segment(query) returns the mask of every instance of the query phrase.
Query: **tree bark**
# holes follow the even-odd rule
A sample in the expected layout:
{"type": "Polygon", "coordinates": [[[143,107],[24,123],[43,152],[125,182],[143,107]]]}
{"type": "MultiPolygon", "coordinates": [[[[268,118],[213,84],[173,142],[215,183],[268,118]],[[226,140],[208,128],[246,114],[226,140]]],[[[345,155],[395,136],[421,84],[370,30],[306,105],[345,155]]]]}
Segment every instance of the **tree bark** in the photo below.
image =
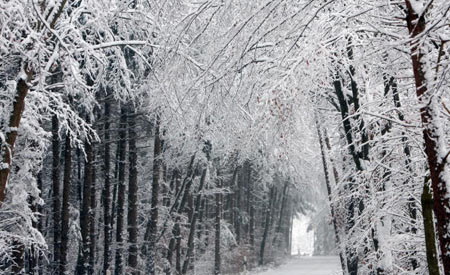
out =
{"type": "MultiPolygon", "coordinates": [[[[176,211],[177,214],[181,214],[184,210],[193,180],[195,176],[194,171],[194,166],[195,154],[191,158],[187,171],[187,173],[183,181],[182,185],[178,189],[176,197],[172,207],[169,212],[176,211]],[[182,202],[179,202],[179,197],[183,194],[182,202]]],[[[180,273],[181,271],[181,247],[180,224],[180,218],[178,215],[175,219],[175,223],[172,229],[172,235],[169,242],[168,250],[167,255],[167,259],[170,264],[172,263],[173,252],[176,251],[176,260],[177,272],[180,273]]],[[[165,271],[170,273],[170,269],[165,271]]]]}
{"type": "Polygon", "coordinates": [[[146,241],[144,252],[147,258],[146,263],[146,270],[147,274],[151,275],[155,275],[155,265],[157,229],[158,219],[159,185],[162,159],[161,161],[162,145],[160,134],[160,118],[158,114],[155,121],[154,153],[153,168],[151,210],[150,218],[147,224],[147,227],[145,235],[145,243],[146,241]]]}
{"type": "Polygon", "coordinates": [[[263,237],[261,242],[259,260],[259,265],[261,266],[265,264],[264,258],[267,239],[269,234],[270,227],[271,221],[272,204],[275,196],[275,187],[272,186],[270,189],[270,193],[268,203],[268,205],[266,209],[264,226],[264,230],[263,237]]]}
{"type": "Polygon", "coordinates": [[[283,188],[283,192],[281,194],[281,204],[279,213],[278,218],[278,222],[272,244],[275,245],[279,248],[283,247],[282,246],[282,241],[281,239],[278,243],[278,239],[282,233],[283,223],[283,219],[287,201],[289,187],[289,183],[290,182],[286,181],[283,188]]]}
{"type": "Polygon", "coordinates": [[[104,236],[104,240],[103,244],[104,248],[103,257],[103,275],[107,275],[110,265],[110,257],[111,249],[110,251],[112,237],[111,208],[111,178],[110,174],[111,166],[110,143],[110,114],[111,116],[110,107],[110,100],[106,94],[104,106],[104,142],[103,140],[104,148],[104,185],[103,194],[104,236]]]}
{"type": "MultiPolygon", "coordinates": [[[[216,275],[220,275],[221,273],[221,224],[222,200],[222,196],[220,193],[216,193],[215,196],[216,203],[215,216],[215,255],[214,274],[216,275]]],[[[217,187],[221,188],[221,179],[218,179],[218,185],[217,187]]],[[[219,172],[218,175],[219,177],[219,172]]]]}
{"type": "Polygon", "coordinates": [[[437,233],[440,245],[441,258],[445,274],[450,274],[450,234],[448,234],[450,227],[450,219],[448,211],[450,208],[450,200],[448,194],[448,183],[443,176],[447,156],[441,157],[439,154],[438,140],[440,139],[435,128],[438,127],[435,123],[438,115],[433,109],[434,93],[429,89],[426,78],[423,58],[424,54],[419,45],[421,36],[426,30],[425,11],[419,16],[414,10],[410,0],[405,0],[407,9],[407,24],[410,35],[412,39],[411,44],[411,57],[416,89],[416,94],[421,106],[420,110],[423,127],[423,135],[425,146],[425,152],[430,173],[434,204],[433,208],[437,224],[437,233]]]}
{"type": "Polygon", "coordinates": [[[92,181],[90,197],[89,222],[89,265],[88,274],[93,275],[95,271],[96,255],[97,238],[96,233],[96,202],[97,198],[96,181],[96,167],[95,165],[96,161],[96,157],[95,146],[93,145],[92,162],[92,172],[91,170],[92,177],[92,181]]]}
{"type": "Polygon", "coordinates": [[[126,189],[125,180],[126,154],[126,141],[127,135],[126,131],[127,123],[127,113],[126,109],[123,105],[121,108],[121,112],[119,128],[118,158],[118,180],[117,203],[117,214],[116,237],[116,241],[115,268],[115,275],[123,275],[123,269],[124,239],[123,235],[124,225],[124,217],[125,193],[126,189]]]}
{"type": "Polygon", "coordinates": [[[195,206],[192,212],[192,216],[191,218],[189,235],[187,245],[187,251],[185,261],[184,261],[181,274],[185,275],[186,274],[190,264],[193,259],[194,246],[194,242],[198,212],[199,210],[202,197],[202,192],[205,184],[207,168],[204,168],[201,176],[199,190],[198,188],[195,204],[195,206]]]}
{"type": "Polygon", "coordinates": [[[136,128],[136,115],[134,106],[130,106],[130,111],[128,119],[128,132],[129,154],[129,177],[128,200],[128,234],[129,238],[128,241],[129,245],[128,258],[128,265],[130,269],[130,274],[135,275],[139,275],[138,266],[138,245],[137,241],[138,237],[138,226],[137,219],[138,215],[137,202],[138,191],[137,176],[137,154],[136,141],[137,137],[136,128]]]}
{"type": "Polygon", "coordinates": [[[52,121],[52,184],[52,191],[53,213],[53,262],[55,266],[55,270],[56,274],[61,274],[60,265],[61,239],[61,211],[60,188],[60,140],[58,132],[59,130],[59,124],[57,116],[53,114],[52,121]]]}
{"type": "Polygon", "coordinates": [[[432,193],[426,181],[424,184],[422,196],[421,197],[422,211],[424,226],[425,237],[426,249],[426,254],[428,266],[429,275],[440,275],[438,257],[435,240],[436,240],[434,224],[433,213],[433,202],[432,193]]]}
{"type": "Polygon", "coordinates": [[[67,237],[69,233],[70,217],[70,209],[69,211],[72,174],[72,157],[71,138],[69,133],[67,132],[65,140],[64,159],[64,167],[63,190],[62,215],[62,227],[61,236],[65,236],[61,238],[61,257],[60,261],[61,267],[61,274],[66,274],[67,269],[67,265],[68,243],[69,239],[67,237]]]}
{"type": "MultiPolygon", "coordinates": [[[[316,126],[318,134],[320,148],[321,150],[321,156],[323,167],[328,198],[330,206],[331,217],[335,234],[336,244],[340,245],[340,235],[339,228],[337,220],[335,208],[333,202],[332,194],[332,190],[329,171],[327,163],[326,153],[324,144],[325,146],[325,143],[330,151],[330,147],[328,139],[325,132],[325,140],[323,139],[319,124],[316,118],[316,126]]],[[[346,268],[345,258],[342,252],[343,251],[339,251],[340,263],[341,263],[342,271],[345,272],[346,268]]],[[[336,182],[338,182],[336,169],[333,167],[335,171],[335,178],[336,182]]]]}
{"type": "Polygon", "coordinates": [[[0,142],[1,165],[0,166],[0,206],[4,202],[6,194],[6,188],[10,171],[12,164],[12,157],[18,133],[18,130],[22,116],[25,106],[25,97],[27,96],[29,89],[28,83],[31,81],[32,76],[31,72],[27,71],[25,79],[21,77],[18,81],[16,89],[16,94],[8,124],[8,130],[5,137],[5,143],[0,142]]]}
{"type": "Polygon", "coordinates": [[[234,208],[235,216],[235,228],[236,240],[237,244],[240,244],[241,240],[241,226],[242,222],[241,211],[241,202],[242,186],[240,178],[241,176],[241,169],[237,168],[235,169],[238,169],[237,176],[237,181],[236,188],[234,192],[236,204],[235,202],[235,210],[234,208]]]}
{"type": "Polygon", "coordinates": [[[91,191],[92,183],[93,159],[93,150],[92,146],[91,141],[87,140],[85,142],[85,148],[86,158],[84,166],[84,178],[82,196],[82,207],[80,215],[80,230],[82,241],[77,270],[77,273],[81,275],[87,274],[88,270],[89,260],[90,238],[89,239],[90,219],[91,191]]]}
{"type": "Polygon", "coordinates": [[[249,176],[249,201],[250,205],[249,222],[249,233],[250,241],[249,243],[252,250],[256,249],[255,248],[255,213],[254,202],[255,204],[253,193],[253,183],[252,178],[251,169],[250,167],[248,174],[249,173],[248,178],[249,176]]]}

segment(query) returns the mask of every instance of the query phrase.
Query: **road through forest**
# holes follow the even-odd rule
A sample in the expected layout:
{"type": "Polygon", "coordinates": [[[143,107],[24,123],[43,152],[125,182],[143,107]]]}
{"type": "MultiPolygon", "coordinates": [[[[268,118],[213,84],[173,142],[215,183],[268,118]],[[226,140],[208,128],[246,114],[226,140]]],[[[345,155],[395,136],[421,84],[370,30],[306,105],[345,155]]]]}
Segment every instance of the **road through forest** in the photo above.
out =
{"type": "Polygon", "coordinates": [[[314,257],[298,257],[291,259],[288,263],[277,268],[256,274],[257,275],[341,275],[340,268],[339,258],[332,256],[316,256],[314,257]]]}

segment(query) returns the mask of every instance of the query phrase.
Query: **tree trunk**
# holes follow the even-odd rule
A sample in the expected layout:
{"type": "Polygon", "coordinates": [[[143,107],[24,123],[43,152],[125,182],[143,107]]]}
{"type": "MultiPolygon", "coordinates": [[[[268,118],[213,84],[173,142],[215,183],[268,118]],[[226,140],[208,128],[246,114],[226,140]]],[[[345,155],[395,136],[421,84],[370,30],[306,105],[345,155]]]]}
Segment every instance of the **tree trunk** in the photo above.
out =
{"type": "Polygon", "coordinates": [[[25,274],[24,263],[24,245],[20,241],[14,240],[12,244],[13,250],[12,255],[11,255],[13,260],[12,262],[12,266],[11,268],[12,274],[25,274]]]}
{"type": "Polygon", "coordinates": [[[110,174],[111,166],[110,143],[111,142],[110,137],[110,101],[107,94],[106,97],[104,107],[104,142],[103,140],[104,148],[104,186],[103,195],[104,235],[104,240],[103,244],[104,248],[103,257],[103,275],[107,275],[109,270],[110,262],[110,250],[112,237],[111,208],[111,179],[110,174]]]}
{"type": "Polygon", "coordinates": [[[129,177],[128,200],[128,238],[129,247],[128,258],[128,265],[130,269],[130,274],[137,275],[139,274],[138,269],[138,245],[137,241],[138,237],[137,210],[138,212],[137,198],[138,194],[137,173],[137,154],[136,141],[137,137],[136,128],[136,116],[134,107],[131,105],[128,121],[128,132],[129,154],[129,177]]]}
{"type": "Polygon", "coordinates": [[[160,119],[159,115],[157,115],[155,123],[154,151],[153,168],[151,210],[150,218],[147,224],[147,227],[145,235],[145,246],[144,253],[147,258],[146,263],[146,270],[147,274],[151,275],[155,275],[155,265],[157,228],[158,220],[159,183],[160,179],[162,145],[160,134],[160,119]]]}
{"type": "Polygon", "coordinates": [[[8,126],[8,130],[5,137],[5,145],[0,140],[0,154],[1,158],[0,173],[0,206],[4,202],[6,194],[6,188],[10,171],[12,164],[12,157],[18,133],[18,129],[20,125],[20,123],[25,105],[25,97],[27,96],[29,89],[28,83],[31,81],[32,76],[32,72],[26,71],[26,79],[20,78],[18,81],[16,89],[16,94],[15,99],[13,103],[12,110],[9,120],[8,126]]]}
{"type": "Polygon", "coordinates": [[[176,252],[176,274],[181,274],[182,269],[181,266],[182,257],[181,252],[181,236],[179,228],[179,223],[178,225],[178,229],[176,237],[176,248],[175,246],[176,252]]]}
{"type": "Polygon", "coordinates": [[[53,114],[52,121],[52,184],[52,190],[53,212],[53,262],[55,266],[55,270],[56,274],[61,274],[60,265],[61,239],[61,211],[60,188],[60,141],[58,132],[59,130],[59,124],[57,116],[53,114]]]}
{"type": "Polygon", "coordinates": [[[436,240],[434,224],[433,215],[433,201],[432,194],[426,181],[424,184],[422,196],[421,197],[422,211],[424,226],[425,237],[426,249],[426,254],[428,266],[429,275],[440,275],[439,266],[436,245],[435,240],[436,240]]]}
{"type": "Polygon", "coordinates": [[[249,244],[251,249],[254,250],[255,246],[255,230],[254,209],[253,185],[252,176],[252,167],[250,162],[248,161],[246,169],[247,187],[247,209],[249,217],[248,228],[249,240],[249,244]]]}
{"type": "Polygon", "coordinates": [[[194,242],[196,226],[197,219],[201,201],[203,188],[205,184],[207,168],[204,168],[201,177],[199,189],[198,188],[194,209],[192,209],[192,215],[190,224],[190,228],[188,240],[187,245],[187,251],[185,261],[184,261],[181,274],[185,275],[187,272],[189,265],[193,259],[194,246],[194,242]]]}
{"type": "Polygon", "coordinates": [[[117,214],[116,237],[116,241],[115,270],[116,275],[123,275],[123,263],[124,245],[123,243],[124,239],[123,235],[124,225],[124,217],[125,193],[126,189],[125,180],[126,154],[126,139],[127,135],[126,131],[127,123],[127,113],[126,109],[123,105],[121,108],[121,112],[119,128],[118,161],[118,180],[117,203],[117,214]]]}
{"type": "MultiPolygon", "coordinates": [[[[184,179],[182,185],[178,189],[176,197],[172,207],[169,212],[171,214],[175,209],[177,214],[181,214],[184,210],[188,195],[189,195],[191,186],[193,181],[194,173],[194,166],[195,154],[191,158],[187,171],[186,177],[184,179]],[[183,198],[179,204],[179,198],[183,193],[183,198]]],[[[181,241],[180,230],[180,218],[178,215],[175,219],[175,223],[172,229],[172,236],[169,242],[168,250],[167,255],[167,259],[170,265],[172,262],[173,252],[176,251],[177,255],[176,264],[177,268],[179,265],[180,267],[176,269],[179,274],[181,270],[180,256],[178,254],[181,253],[180,248],[181,241]]],[[[170,270],[166,270],[166,272],[170,272],[170,270]]]]}
{"type": "Polygon", "coordinates": [[[228,215],[229,217],[228,221],[232,228],[236,227],[235,226],[235,192],[235,186],[238,169],[237,166],[235,169],[234,167],[233,175],[229,185],[229,188],[231,192],[227,195],[228,199],[227,208],[228,215]]]}
{"type": "Polygon", "coordinates": [[[85,140],[85,149],[86,159],[85,163],[83,188],[82,197],[82,207],[80,215],[80,230],[82,241],[77,270],[77,273],[81,275],[87,274],[88,270],[89,260],[90,238],[89,240],[90,218],[91,192],[92,183],[93,161],[93,147],[90,140],[85,140]]]}
{"type": "Polygon", "coordinates": [[[278,243],[278,238],[281,237],[283,225],[283,219],[287,201],[289,187],[289,183],[290,182],[286,181],[283,188],[283,192],[281,194],[281,203],[280,210],[278,218],[278,222],[273,240],[273,245],[278,247],[279,248],[283,247],[282,246],[282,241],[281,239],[278,243]]]}
{"type": "MultiPolygon", "coordinates": [[[[331,216],[335,234],[335,238],[336,244],[340,244],[340,235],[335,209],[333,202],[331,184],[327,162],[326,153],[324,143],[327,144],[328,150],[330,150],[329,142],[325,132],[325,143],[324,141],[317,118],[316,119],[316,124],[321,152],[321,156],[323,167],[328,198],[329,200],[331,216]]],[[[345,259],[342,251],[339,251],[339,254],[342,270],[344,273],[346,269],[345,263],[345,259]]],[[[337,171],[335,171],[335,178],[336,182],[338,181],[337,176],[337,171]]],[[[336,169],[333,167],[334,171],[336,169]]]]}
{"type": "Polygon", "coordinates": [[[274,199],[274,193],[275,187],[271,187],[270,189],[270,193],[268,203],[269,204],[266,209],[265,217],[264,230],[263,237],[261,242],[259,260],[259,265],[264,265],[264,257],[266,244],[269,233],[271,221],[270,221],[272,209],[272,203],[274,199]]]}
{"type": "Polygon", "coordinates": [[[234,211],[235,213],[235,228],[236,240],[237,244],[240,244],[241,240],[241,226],[242,222],[241,213],[241,202],[242,186],[241,182],[240,177],[241,172],[239,168],[235,168],[238,169],[237,176],[237,184],[236,188],[234,192],[235,198],[236,203],[234,211]]]}
{"type": "Polygon", "coordinates": [[[92,177],[92,181],[90,197],[90,202],[89,225],[89,265],[88,274],[93,275],[95,271],[96,255],[97,236],[96,235],[96,203],[97,197],[96,192],[96,165],[95,167],[96,159],[96,155],[95,148],[93,145],[92,166],[92,172],[91,170],[92,177]]]}
{"type": "MultiPolygon", "coordinates": [[[[39,214],[37,226],[38,231],[44,234],[44,222],[45,220],[44,209],[43,205],[37,205],[38,216],[39,214]]],[[[38,188],[40,191],[40,197],[43,198],[44,191],[43,182],[43,172],[42,170],[38,173],[37,182],[38,188]]],[[[43,273],[43,257],[42,253],[38,253],[40,254],[36,255],[37,259],[37,264],[36,269],[37,267],[37,273],[34,273],[40,275],[43,273]]],[[[59,258],[54,258],[55,262],[59,263],[59,258]]]]}
{"type": "MultiPolygon", "coordinates": [[[[215,196],[216,203],[215,216],[215,255],[214,274],[216,275],[220,275],[221,273],[221,230],[221,226],[222,198],[220,193],[216,193],[215,196]]],[[[218,179],[218,186],[220,189],[221,185],[221,179],[218,179]]],[[[218,175],[219,177],[219,172],[218,175]]]]}
{"type": "Polygon", "coordinates": [[[420,17],[414,10],[410,0],[405,0],[408,13],[407,16],[407,24],[410,35],[413,39],[411,42],[411,58],[415,81],[417,97],[421,106],[420,110],[423,127],[423,136],[425,144],[425,153],[427,157],[432,186],[434,205],[433,209],[437,223],[437,230],[440,246],[441,254],[441,258],[445,274],[450,274],[450,234],[448,234],[450,227],[450,218],[447,209],[450,209],[450,201],[447,188],[449,184],[443,176],[446,159],[449,153],[444,157],[440,157],[440,150],[438,142],[441,137],[438,136],[439,129],[437,129],[436,121],[438,116],[435,104],[435,96],[427,85],[424,61],[423,62],[424,54],[419,45],[419,40],[426,29],[425,15],[426,11],[420,17]]]}
{"type": "MultiPolygon", "coordinates": [[[[343,91],[342,84],[339,74],[338,73],[333,83],[340,107],[340,111],[347,144],[349,152],[352,157],[357,173],[363,170],[360,157],[361,154],[357,151],[353,137],[353,133],[349,117],[349,111],[348,104],[343,91]]],[[[350,196],[346,212],[345,233],[349,232],[354,225],[355,213],[356,206],[358,202],[354,195],[350,196]]],[[[347,272],[351,275],[356,275],[358,272],[358,257],[356,253],[349,248],[345,248],[345,252],[347,261],[347,272]]],[[[356,187],[352,179],[350,177],[347,192],[352,193],[356,187]]],[[[352,82],[352,92],[355,88],[352,82]]],[[[360,209],[362,212],[362,208],[360,204],[360,209]]]]}
{"type": "Polygon", "coordinates": [[[61,238],[61,257],[60,261],[61,267],[61,274],[66,274],[67,266],[68,242],[69,240],[68,236],[69,232],[70,218],[70,212],[69,208],[72,176],[72,157],[71,138],[69,133],[67,132],[65,141],[64,158],[64,167],[63,190],[62,215],[62,227],[61,236],[65,236],[61,238]]]}

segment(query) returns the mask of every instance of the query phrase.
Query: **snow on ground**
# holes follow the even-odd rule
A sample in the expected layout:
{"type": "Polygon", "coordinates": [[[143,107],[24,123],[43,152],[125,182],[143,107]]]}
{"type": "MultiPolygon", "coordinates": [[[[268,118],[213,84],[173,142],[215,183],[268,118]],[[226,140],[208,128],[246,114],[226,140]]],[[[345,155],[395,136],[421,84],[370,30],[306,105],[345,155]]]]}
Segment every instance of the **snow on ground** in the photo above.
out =
{"type": "Polygon", "coordinates": [[[272,270],[265,271],[260,273],[256,273],[255,275],[341,275],[340,267],[339,258],[334,256],[318,256],[310,257],[295,257],[286,264],[272,270]]]}

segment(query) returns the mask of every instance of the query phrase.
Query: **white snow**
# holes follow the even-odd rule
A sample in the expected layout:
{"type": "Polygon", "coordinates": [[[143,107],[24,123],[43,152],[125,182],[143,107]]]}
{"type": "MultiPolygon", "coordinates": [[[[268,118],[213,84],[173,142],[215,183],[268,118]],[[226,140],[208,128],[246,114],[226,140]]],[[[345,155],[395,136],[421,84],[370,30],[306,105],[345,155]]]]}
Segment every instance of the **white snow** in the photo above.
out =
{"type": "Polygon", "coordinates": [[[310,257],[296,257],[289,261],[287,264],[275,269],[255,274],[256,275],[341,275],[340,267],[339,258],[335,256],[318,256],[310,257]]]}
{"type": "Polygon", "coordinates": [[[416,14],[421,15],[424,9],[425,5],[422,0],[411,0],[410,2],[413,9],[416,14]]]}
{"type": "Polygon", "coordinates": [[[311,222],[311,219],[305,215],[299,214],[299,216],[293,220],[292,235],[292,242],[291,255],[307,255],[311,256],[314,251],[314,229],[307,230],[311,222]]]}

